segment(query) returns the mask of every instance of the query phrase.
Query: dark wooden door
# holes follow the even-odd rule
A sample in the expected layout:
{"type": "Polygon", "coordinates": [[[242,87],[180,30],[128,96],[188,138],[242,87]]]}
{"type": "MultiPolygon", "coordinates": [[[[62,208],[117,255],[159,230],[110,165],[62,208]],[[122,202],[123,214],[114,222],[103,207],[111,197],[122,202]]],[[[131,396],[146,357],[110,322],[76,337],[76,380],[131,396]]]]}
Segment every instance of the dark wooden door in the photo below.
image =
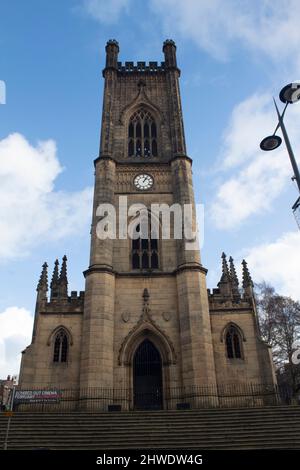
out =
{"type": "Polygon", "coordinates": [[[163,404],[162,387],[162,363],[160,353],[151,341],[146,338],[138,347],[135,353],[133,365],[133,375],[134,397],[134,407],[137,409],[161,409],[163,404]]]}

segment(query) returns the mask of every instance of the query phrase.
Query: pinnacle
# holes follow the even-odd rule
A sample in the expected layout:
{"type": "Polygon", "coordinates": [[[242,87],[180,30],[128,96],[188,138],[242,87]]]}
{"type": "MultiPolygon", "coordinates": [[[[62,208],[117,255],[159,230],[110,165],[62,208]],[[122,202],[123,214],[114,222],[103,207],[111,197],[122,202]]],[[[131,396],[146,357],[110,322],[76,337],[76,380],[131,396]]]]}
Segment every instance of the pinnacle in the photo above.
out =
{"type": "Polygon", "coordinates": [[[247,262],[244,260],[242,261],[243,271],[243,287],[245,288],[251,286],[251,287],[253,286],[253,282],[248,268],[247,266],[247,262]]]}
{"type": "Polygon", "coordinates": [[[59,276],[59,271],[58,269],[59,263],[58,259],[56,259],[54,264],[54,268],[52,276],[51,284],[50,285],[51,289],[57,285],[59,276]]]}
{"type": "Polygon", "coordinates": [[[48,266],[46,262],[42,265],[42,270],[38,284],[37,289],[38,291],[41,290],[47,291],[48,289],[48,274],[47,270],[48,266]]]}
{"type": "Polygon", "coordinates": [[[237,276],[234,264],[234,261],[232,257],[230,256],[229,260],[230,266],[230,276],[232,281],[235,286],[237,286],[239,285],[239,281],[237,276]]]}

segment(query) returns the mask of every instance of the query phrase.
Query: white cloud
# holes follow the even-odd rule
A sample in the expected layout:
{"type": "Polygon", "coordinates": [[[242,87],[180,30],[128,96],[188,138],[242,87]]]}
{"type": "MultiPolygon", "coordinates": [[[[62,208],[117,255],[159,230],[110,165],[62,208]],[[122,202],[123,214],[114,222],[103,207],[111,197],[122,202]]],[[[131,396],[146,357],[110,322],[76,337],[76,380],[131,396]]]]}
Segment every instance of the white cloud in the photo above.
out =
{"type": "Polygon", "coordinates": [[[190,0],[151,0],[152,11],[161,17],[165,34],[170,35],[179,34],[186,39],[190,39],[200,47],[218,59],[226,59],[230,52],[236,45],[241,46],[264,53],[276,62],[285,60],[289,61],[299,59],[300,30],[299,26],[300,16],[300,2],[296,0],[256,0],[249,2],[243,2],[237,0],[190,0]]]}
{"type": "MultiPolygon", "coordinates": [[[[259,214],[272,209],[275,200],[290,183],[290,177],[293,173],[284,142],[278,150],[271,152],[260,151],[259,144],[263,137],[273,133],[277,120],[276,112],[273,106],[272,97],[267,94],[255,94],[236,106],[233,111],[227,128],[224,133],[222,150],[219,156],[219,169],[229,176],[221,183],[216,191],[216,195],[210,207],[210,215],[215,225],[221,229],[235,229],[252,215],[259,214]]],[[[300,106],[294,105],[287,110],[286,123],[295,154],[299,156],[300,146],[300,138],[297,124],[300,120],[300,106]]]]}
{"type": "Polygon", "coordinates": [[[220,156],[221,163],[224,168],[229,168],[243,164],[248,160],[252,160],[254,155],[261,154],[258,146],[261,138],[273,132],[275,127],[276,119],[275,110],[272,103],[272,96],[266,93],[262,94],[256,93],[249,97],[242,102],[236,105],[232,112],[228,125],[224,132],[223,139],[222,150],[220,156]]]}
{"type": "Polygon", "coordinates": [[[32,332],[33,318],[27,309],[15,307],[10,307],[0,314],[0,378],[5,378],[9,375],[15,375],[19,373],[21,354],[22,351],[30,342],[32,332]]]}
{"type": "Polygon", "coordinates": [[[54,183],[56,178],[62,170],[56,155],[56,146],[54,141],[39,142],[36,147],[32,146],[21,134],[15,133],[0,141],[0,260],[23,256],[27,254],[33,246],[38,243],[62,238],[84,230],[89,221],[92,196],[92,190],[88,188],[78,192],[70,193],[59,191],[54,191],[54,183]]]}
{"type": "Polygon", "coordinates": [[[119,17],[123,11],[127,9],[129,4],[130,0],[84,0],[83,7],[89,15],[98,21],[102,23],[112,24],[118,21],[119,17]]]}
{"type": "Polygon", "coordinates": [[[274,242],[261,244],[245,250],[245,257],[249,266],[253,280],[256,282],[266,281],[275,287],[279,293],[286,296],[290,296],[295,300],[300,300],[300,291],[299,287],[300,273],[300,231],[296,232],[289,232],[284,234],[274,242]]]}

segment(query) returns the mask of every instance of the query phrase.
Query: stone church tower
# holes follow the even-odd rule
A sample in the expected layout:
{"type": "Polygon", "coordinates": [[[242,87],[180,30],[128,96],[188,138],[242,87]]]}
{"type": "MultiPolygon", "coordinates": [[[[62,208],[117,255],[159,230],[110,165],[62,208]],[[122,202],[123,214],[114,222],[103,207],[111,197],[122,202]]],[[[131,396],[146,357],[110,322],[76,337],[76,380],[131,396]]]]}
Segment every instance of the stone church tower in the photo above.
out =
{"type": "Polygon", "coordinates": [[[262,384],[271,384],[275,382],[270,349],[260,338],[252,288],[253,284],[245,262],[243,262],[243,289],[240,288],[232,258],[227,262],[226,255],[222,254],[222,273],[218,288],[208,292],[206,285],[206,269],[202,266],[198,249],[186,250],[184,239],[162,238],[133,239],[119,235],[122,225],[120,204],[144,204],[149,211],[152,204],[180,205],[194,204],[191,157],[187,156],[179,86],[180,71],[177,66],[175,43],[169,39],[163,44],[164,62],[136,62],[118,63],[119,44],[111,39],[106,46],[106,65],[103,71],[104,81],[104,93],[99,157],[95,161],[95,182],[89,267],[84,273],[86,282],[85,292],[68,294],[66,256],[60,270],[56,260],[51,283],[50,300],[48,296],[47,267],[45,263],[37,289],[37,300],[32,342],[23,353],[20,380],[21,388],[56,387],[80,389],[99,387],[132,390],[132,407],[142,405],[142,395],[159,390],[160,407],[164,405],[169,390],[176,387],[185,388],[252,382],[262,384]],[[111,204],[116,208],[117,238],[99,238],[97,228],[100,218],[98,209],[101,204],[111,204]]]}

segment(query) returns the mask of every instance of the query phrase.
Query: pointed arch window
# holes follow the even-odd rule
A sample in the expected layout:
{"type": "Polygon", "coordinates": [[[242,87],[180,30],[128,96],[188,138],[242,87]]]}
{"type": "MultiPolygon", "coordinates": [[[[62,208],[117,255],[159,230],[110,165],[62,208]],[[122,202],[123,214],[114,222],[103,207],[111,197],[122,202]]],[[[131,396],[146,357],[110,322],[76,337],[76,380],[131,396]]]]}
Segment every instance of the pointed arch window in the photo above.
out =
{"type": "Polygon", "coordinates": [[[151,217],[148,213],[146,224],[146,229],[145,234],[141,233],[141,229],[140,225],[137,225],[136,230],[138,234],[140,231],[140,237],[132,240],[132,249],[131,253],[132,263],[132,269],[148,270],[159,269],[159,261],[158,238],[159,234],[156,232],[155,228],[151,226],[151,217]]]}
{"type": "Polygon", "coordinates": [[[63,363],[67,362],[68,357],[69,343],[67,335],[65,331],[64,330],[60,330],[55,336],[54,345],[53,362],[59,363],[63,363]]]}
{"type": "Polygon", "coordinates": [[[151,113],[143,109],[139,109],[132,115],[129,122],[128,131],[128,157],[148,157],[157,156],[158,152],[157,141],[157,127],[154,119],[151,113]]]}
{"type": "Polygon", "coordinates": [[[226,351],[227,357],[230,359],[243,359],[242,350],[242,341],[240,333],[237,328],[233,325],[230,325],[227,330],[225,335],[226,351]]]}

